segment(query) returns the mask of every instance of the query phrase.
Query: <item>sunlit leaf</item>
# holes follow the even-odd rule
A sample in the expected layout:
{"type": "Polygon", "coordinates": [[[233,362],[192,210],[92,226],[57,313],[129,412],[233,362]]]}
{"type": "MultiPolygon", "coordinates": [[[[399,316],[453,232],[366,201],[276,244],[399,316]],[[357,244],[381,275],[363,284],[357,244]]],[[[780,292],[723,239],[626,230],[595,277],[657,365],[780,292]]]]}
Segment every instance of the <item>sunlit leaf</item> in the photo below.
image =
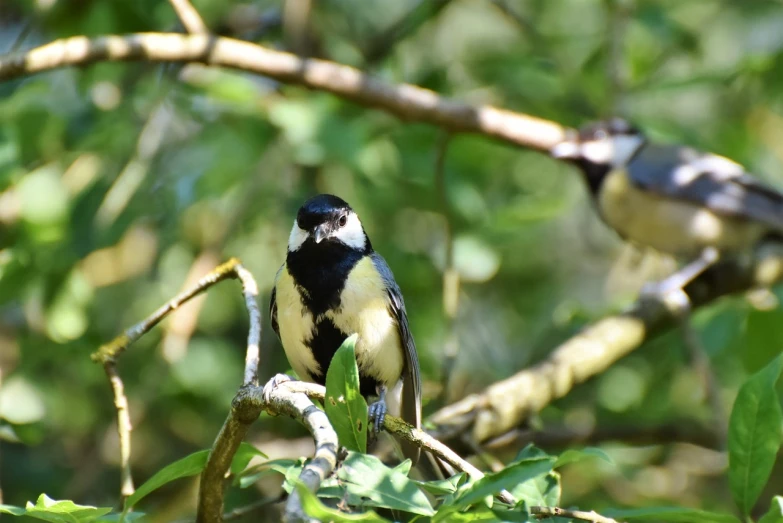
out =
{"type": "Polygon", "coordinates": [[[597,458],[610,464],[614,464],[610,456],[600,448],[592,447],[586,447],[582,449],[570,449],[565,451],[559,455],[553,468],[558,468],[568,464],[592,458],[597,458]]]}
{"type": "Polygon", "coordinates": [[[734,499],[741,512],[745,515],[749,514],[759,497],[772,471],[778,451],[783,440],[783,416],[775,386],[783,367],[783,353],[761,370],[749,378],[740,388],[730,416],[728,439],[729,461],[729,482],[734,499]]]}
{"type": "Polygon", "coordinates": [[[433,515],[434,511],[429,501],[414,481],[398,470],[387,467],[375,456],[353,452],[349,452],[347,457],[337,471],[341,486],[345,488],[349,495],[349,504],[356,504],[404,511],[416,514],[433,515]]]}
{"type": "Polygon", "coordinates": [[[390,520],[381,517],[371,510],[360,514],[349,514],[327,507],[312,493],[303,484],[298,484],[296,488],[300,495],[303,509],[307,515],[319,521],[338,523],[351,523],[355,522],[372,523],[386,523],[390,520]]]}
{"type": "Polygon", "coordinates": [[[454,501],[454,505],[458,507],[466,507],[483,499],[487,496],[496,494],[505,489],[511,489],[520,484],[536,477],[550,472],[556,460],[552,457],[542,457],[525,459],[509,466],[499,472],[487,474],[483,477],[466,488],[454,501]]]}
{"type": "Polygon", "coordinates": [[[209,450],[202,450],[189,455],[168,465],[159,471],[143,484],[130,496],[126,500],[125,505],[126,509],[135,505],[146,496],[169,482],[182,478],[192,476],[201,473],[205,466],[209,455],[209,450]]]}
{"type": "Polygon", "coordinates": [[[783,523],[783,496],[775,496],[772,500],[770,508],[765,515],[761,517],[758,521],[758,523],[783,523]]]}
{"type": "Polygon", "coordinates": [[[354,334],[345,340],[333,357],[326,375],[326,390],[324,402],[325,411],[338,436],[341,445],[350,450],[361,452],[366,452],[368,414],[366,401],[360,393],[359,377],[354,350],[358,335],[354,334]]]}

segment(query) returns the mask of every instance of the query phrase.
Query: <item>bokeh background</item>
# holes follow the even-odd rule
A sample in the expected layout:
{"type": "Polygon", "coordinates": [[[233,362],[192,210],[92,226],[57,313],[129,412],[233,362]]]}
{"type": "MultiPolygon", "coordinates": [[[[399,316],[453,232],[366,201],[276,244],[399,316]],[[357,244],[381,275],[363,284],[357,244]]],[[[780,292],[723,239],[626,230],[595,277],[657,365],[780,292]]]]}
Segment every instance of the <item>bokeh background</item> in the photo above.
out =
{"type": "MultiPolygon", "coordinates": [[[[87,504],[112,505],[120,491],[114,405],[103,369],[90,361],[89,354],[229,256],[239,256],[259,281],[265,318],[262,340],[262,378],[289,368],[268,323],[268,297],[297,207],[315,192],[334,192],[349,201],[359,213],[376,249],[386,257],[403,289],[426,380],[427,412],[540,360],[578,328],[629,303],[642,283],[672,270],[672,261],[625,246],[598,221],[576,172],[541,155],[470,135],[449,136],[432,126],[406,123],[324,94],[233,71],[137,63],[67,69],[0,84],[0,482],[5,503],[21,505],[42,493],[87,504]],[[443,299],[443,275],[450,268],[460,278],[456,318],[448,318],[443,299]],[[447,351],[457,351],[447,381],[442,378],[447,351]]],[[[685,142],[732,157],[773,184],[783,187],[783,5],[773,1],[677,0],[395,0],[267,1],[193,0],[214,32],[355,66],[392,82],[410,82],[468,102],[493,104],[572,125],[617,113],[631,118],[657,139],[685,142]]],[[[773,306],[758,310],[740,296],[710,306],[695,317],[717,384],[710,393],[702,372],[676,332],[661,336],[542,412],[524,434],[551,452],[589,442],[606,448],[616,465],[591,462],[564,470],[563,503],[592,508],[669,504],[731,510],[723,454],[716,451],[738,384],[783,348],[783,313],[773,306]]],[[[224,282],[184,308],[136,344],[120,359],[133,421],[133,468],[137,484],[171,461],[212,444],[241,378],[247,319],[237,282],[224,282]]],[[[60,37],[143,31],[183,31],[165,0],[11,0],[0,3],[0,52],[29,48],[60,37]]],[[[307,455],[311,445],[299,425],[284,419],[261,419],[248,438],[271,456],[307,455]]],[[[173,483],[150,498],[144,508],[162,522],[193,514],[196,480],[173,483]]],[[[228,496],[232,506],[275,492],[274,478],[228,496]]]]}

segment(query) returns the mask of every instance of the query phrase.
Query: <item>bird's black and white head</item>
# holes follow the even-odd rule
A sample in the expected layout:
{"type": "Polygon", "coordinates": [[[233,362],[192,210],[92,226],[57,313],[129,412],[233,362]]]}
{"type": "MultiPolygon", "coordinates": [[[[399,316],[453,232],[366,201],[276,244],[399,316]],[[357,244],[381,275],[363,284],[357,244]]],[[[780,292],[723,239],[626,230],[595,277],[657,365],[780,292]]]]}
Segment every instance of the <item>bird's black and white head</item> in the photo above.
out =
{"type": "Polygon", "coordinates": [[[288,252],[292,253],[300,250],[305,244],[312,247],[342,245],[351,250],[364,253],[372,250],[369,240],[357,215],[347,203],[339,197],[328,194],[321,194],[311,198],[305,202],[299,210],[291,231],[288,244],[288,252]]]}
{"type": "Polygon", "coordinates": [[[606,174],[613,169],[627,165],[636,153],[642,148],[647,140],[641,131],[624,120],[619,118],[614,118],[610,120],[588,124],[582,127],[578,133],[573,133],[564,140],[553,147],[550,151],[551,157],[572,163],[579,167],[587,178],[588,183],[593,190],[597,190],[606,174]]]}

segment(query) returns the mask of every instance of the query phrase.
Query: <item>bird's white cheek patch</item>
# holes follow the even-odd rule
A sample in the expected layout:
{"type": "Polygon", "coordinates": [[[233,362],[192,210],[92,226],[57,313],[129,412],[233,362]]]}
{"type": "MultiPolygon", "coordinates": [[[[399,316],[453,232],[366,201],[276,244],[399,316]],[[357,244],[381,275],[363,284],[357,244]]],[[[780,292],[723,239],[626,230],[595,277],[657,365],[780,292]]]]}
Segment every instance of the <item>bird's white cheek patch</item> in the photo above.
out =
{"type": "Polygon", "coordinates": [[[359,219],[355,213],[351,212],[347,217],[346,225],[336,230],[332,236],[344,244],[356,250],[363,251],[366,246],[366,237],[359,219]]]}
{"type": "Polygon", "coordinates": [[[607,140],[601,140],[599,141],[593,141],[582,144],[581,152],[584,157],[591,162],[599,164],[607,163],[612,160],[612,144],[607,140]]]}
{"type": "Polygon", "coordinates": [[[295,220],[289,237],[288,246],[288,250],[291,252],[298,250],[307,239],[309,237],[309,233],[299,227],[295,220]]]}

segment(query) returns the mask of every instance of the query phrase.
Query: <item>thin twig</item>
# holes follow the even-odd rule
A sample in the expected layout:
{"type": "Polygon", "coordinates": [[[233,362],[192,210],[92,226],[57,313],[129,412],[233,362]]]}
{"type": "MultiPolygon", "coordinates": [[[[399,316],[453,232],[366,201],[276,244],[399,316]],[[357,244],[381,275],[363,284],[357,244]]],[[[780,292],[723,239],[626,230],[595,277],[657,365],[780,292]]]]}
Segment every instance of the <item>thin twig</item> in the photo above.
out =
{"type": "Polygon", "coordinates": [[[485,105],[475,106],[440,96],[430,90],[408,84],[390,84],[365,74],[354,68],[328,61],[315,59],[302,59],[292,54],[273,50],[248,42],[208,35],[188,35],[161,33],[143,33],[121,36],[107,36],[91,38],[80,36],[58,40],[26,52],[14,53],[0,57],[0,81],[68,66],[82,66],[97,62],[114,61],[179,62],[196,62],[257,73],[288,83],[298,84],[314,89],[329,92],[359,104],[384,110],[405,120],[425,122],[456,132],[473,132],[513,144],[546,151],[563,140],[566,131],[557,123],[485,105]]]}
{"type": "Polygon", "coordinates": [[[240,277],[236,271],[237,266],[241,266],[238,259],[233,258],[219,266],[198,281],[190,288],[183,291],[142,321],[128,329],[124,333],[98,349],[91,357],[95,361],[103,364],[107,361],[114,360],[118,357],[133,343],[159,323],[169,314],[186,302],[215,284],[229,277],[240,277]]]}
{"type": "Polygon", "coordinates": [[[128,497],[135,492],[130,463],[131,449],[131,435],[132,427],[130,417],[127,397],[124,391],[124,384],[117,371],[115,360],[109,360],[104,363],[104,369],[109,379],[113,391],[115,407],[117,412],[119,442],[120,446],[121,481],[121,497],[123,502],[128,497]]]}
{"type": "Polygon", "coordinates": [[[208,32],[208,28],[199,14],[189,0],[169,0],[172,6],[187,32],[193,34],[203,34],[208,32]]]}
{"type": "Polygon", "coordinates": [[[19,50],[28,36],[29,36],[33,29],[33,19],[28,19],[23,23],[21,28],[19,32],[13,42],[8,52],[15,52],[19,50]]]}
{"type": "Polygon", "coordinates": [[[530,513],[539,519],[558,517],[570,518],[595,523],[619,523],[615,520],[601,515],[593,511],[588,512],[576,510],[572,510],[556,507],[531,506],[530,513]]]}
{"type": "Polygon", "coordinates": [[[443,311],[446,322],[446,337],[443,350],[443,359],[441,367],[441,402],[445,403],[448,397],[448,387],[451,375],[459,350],[459,341],[456,332],[456,320],[458,311],[460,283],[459,274],[454,266],[454,235],[451,208],[446,181],[445,162],[451,135],[445,132],[438,143],[436,155],[434,185],[440,201],[441,211],[446,221],[445,240],[446,251],[442,282],[443,288],[443,311]]]}
{"type": "MultiPolygon", "coordinates": [[[[93,360],[102,364],[108,376],[113,390],[118,417],[122,472],[122,484],[121,493],[124,498],[133,493],[133,485],[130,467],[131,444],[130,439],[131,426],[127,400],[122,381],[117,373],[116,364],[117,359],[128,347],[180,306],[213,285],[229,277],[234,277],[241,281],[249,316],[250,324],[243,381],[243,386],[258,385],[259,347],[261,324],[261,316],[256,300],[258,289],[255,280],[236,258],[232,258],[209,273],[188,289],[179,294],[142,321],[128,329],[121,335],[101,347],[91,356],[93,360]]],[[[247,427],[238,427],[236,423],[231,423],[227,420],[222,431],[232,435],[241,433],[243,437],[247,427]]],[[[243,412],[242,420],[252,417],[247,426],[258,417],[260,410],[253,416],[243,412]]],[[[239,437],[230,455],[235,453],[241,439],[239,437]]],[[[222,486],[219,500],[222,511],[222,486]]],[[[225,471],[230,463],[230,457],[227,463],[225,471]]]]}

